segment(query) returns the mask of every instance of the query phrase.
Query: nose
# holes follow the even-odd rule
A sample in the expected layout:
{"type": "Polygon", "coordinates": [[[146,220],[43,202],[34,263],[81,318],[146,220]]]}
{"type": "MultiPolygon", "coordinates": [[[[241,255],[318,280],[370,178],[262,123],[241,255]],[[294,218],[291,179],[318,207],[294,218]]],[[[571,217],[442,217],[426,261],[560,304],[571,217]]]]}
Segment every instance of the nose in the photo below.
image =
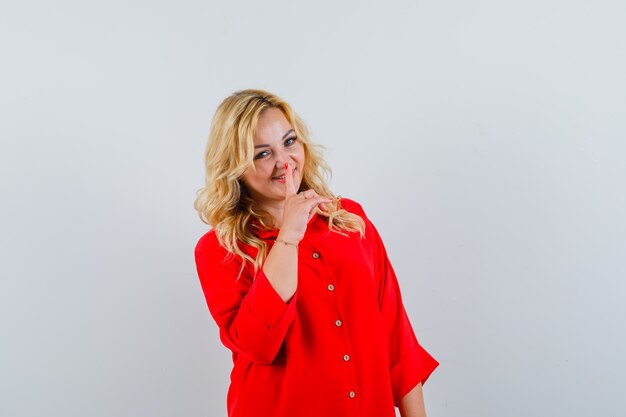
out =
{"type": "Polygon", "coordinates": [[[289,163],[291,165],[293,161],[289,154],[289,153],[282,149],[280,150],[279,150],[274,153],[276,163],[275,167],[279,170],[285,169],[284,168],[285,163],[289,163]]]}

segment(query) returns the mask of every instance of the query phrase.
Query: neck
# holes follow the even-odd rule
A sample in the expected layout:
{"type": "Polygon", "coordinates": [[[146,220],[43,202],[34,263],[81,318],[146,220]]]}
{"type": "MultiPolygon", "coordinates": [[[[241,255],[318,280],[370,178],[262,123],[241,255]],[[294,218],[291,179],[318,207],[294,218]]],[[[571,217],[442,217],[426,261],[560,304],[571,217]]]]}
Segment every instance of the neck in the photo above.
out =
{"type": "Polygon", "coordinates": [[[262,208],[268,212],[271,216],[273,218],[274,224],[277,228],[282,228],[282,223],[284,208],[284,203],[285,202],[281,201],[274,204],[262,204],[262,208]]]}

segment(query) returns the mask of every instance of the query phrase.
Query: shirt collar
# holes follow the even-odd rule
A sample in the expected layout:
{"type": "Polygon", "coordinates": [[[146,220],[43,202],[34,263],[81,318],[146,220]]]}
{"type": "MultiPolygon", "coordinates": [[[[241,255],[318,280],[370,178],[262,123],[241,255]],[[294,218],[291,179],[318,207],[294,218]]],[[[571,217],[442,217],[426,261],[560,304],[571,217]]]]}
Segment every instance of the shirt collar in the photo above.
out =
{"type": "MultiPolygon", "coordinates": [[[[251,221],[252,230],[259,238],[264,239],[268,239],[272,238],[275,239],[278,235],[280,231],[280,228],[270,229],[265,229],[256,218],[251,221]]],[[[309,225],[315,220],[318,215],[315,211],[313,215],[306,225],[309,225]]]]}

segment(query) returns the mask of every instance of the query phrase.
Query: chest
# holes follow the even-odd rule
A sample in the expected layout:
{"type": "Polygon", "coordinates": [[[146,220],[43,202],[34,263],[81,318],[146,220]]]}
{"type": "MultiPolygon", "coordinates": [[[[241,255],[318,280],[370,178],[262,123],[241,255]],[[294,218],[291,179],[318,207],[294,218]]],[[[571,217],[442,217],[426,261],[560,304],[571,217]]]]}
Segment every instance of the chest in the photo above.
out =
{"type": "Polygon", "coordinates": [[[339,300],[352,304],[359,301],[371,303],[376,301],[381,282],[380,269],[376,262],[378,258],[374,248],[366,238],[361,238],[358,233],[352,233],[342,234],[329,231],[309,236],[301,241],[299,246],[298,263],[298,283],[299,301],[311,305],[327,302],[335,302],[339,300]],[[333,297],[328,296],[332,293],[333,297]]]}

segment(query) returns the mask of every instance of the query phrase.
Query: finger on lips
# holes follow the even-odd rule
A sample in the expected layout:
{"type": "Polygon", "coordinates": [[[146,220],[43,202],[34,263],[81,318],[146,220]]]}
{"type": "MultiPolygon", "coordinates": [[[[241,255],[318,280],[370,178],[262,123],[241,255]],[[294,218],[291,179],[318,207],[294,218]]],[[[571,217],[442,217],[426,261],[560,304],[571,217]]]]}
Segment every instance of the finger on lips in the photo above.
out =
{"type": "Polygon", "coordinates": [[[294,183],[293,182],[293,170],[291,166],[287,163],[285,163],[285,195],[286,197],[291,196],[297,194],[294,183]]]}
{"type": "Polygon", "coordinates": [[[322,204],[331,203],[333,200],[325,197],[319,196],[315,190],[311,189],[306,190],[300,193],[297,192],[293,179],[293,167],[289,163],[285,163],[284,167],[285,169],[285,198],[297,195],[301,195],[306,202],[306,205],[310,211],[315,211],[315,207],[319,206],[322,211],[327,211],[326,207],[322,204]]]}

